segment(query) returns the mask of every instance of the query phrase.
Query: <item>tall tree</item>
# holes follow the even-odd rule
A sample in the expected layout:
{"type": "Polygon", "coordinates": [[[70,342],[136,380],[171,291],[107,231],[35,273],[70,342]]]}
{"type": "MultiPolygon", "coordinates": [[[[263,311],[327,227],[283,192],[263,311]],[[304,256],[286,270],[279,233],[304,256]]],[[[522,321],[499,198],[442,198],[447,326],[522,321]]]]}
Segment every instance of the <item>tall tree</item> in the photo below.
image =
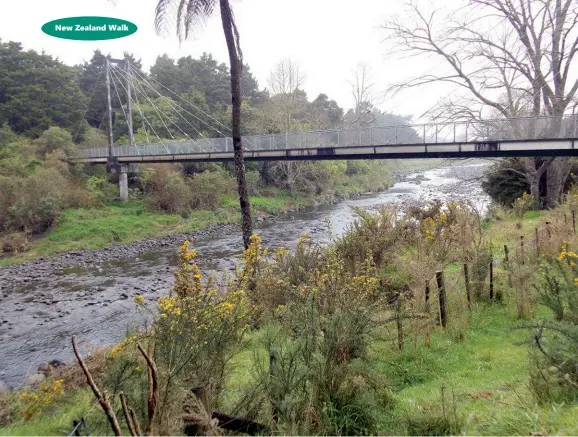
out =
{"type": "Polygon", "coordinates": [[[85,100],[76,82],[76,75],[74,69],[45,54],[40,54],[33,50],[24,51],[21,44],[17,42],[10,42],[4,43],[0,40],[0,125],[7,124],[15,133],[24,133],[31,136],[37,136],[52,125],[72,130],[76,128],[81,120],[85,105],[85,100]]]}
{"type": "Polygon", "coordinates": [[[229,0],[159,0],[157,4],[155,23],[157,31],[161,30],[169,20],[176,20],[176,29],[179,39],[186,39],[192,26],[203,22],[203,20],[212,15],[218,5],[219,6],[222,25],[229,54],[232,113],[232,131],[235,166],[240,206],[244,247],[248,248],[252,231],[251,211],[245,175],[244,155],[241,134],[241,81],[243,65],[243,57],[240,45],[240,38],[229,0]],[[174,10],[178,11],[176,17],[171,17],[170,13],[174,10]]]}
{"type": "Polygon", "coordinates": [[[352,77],[347,81],[351,90],[351,94],[354,99],[354,109],[357,116],[361,115],[360,112],[364,104],[369,104],[373,106],[375,103],[375,83],[373,80],[371,72],[371,67],[365,62],[358,62],[352,73],[352,77]]]}
{"type": "MultiPolygon", "coordinates": [[[[578,72],[573,64],[578,48],[578,17],[575,0],[464,0],[463,7],[449,14],[443,22],[438,21],[436,10],[427,10],[427,4],[409,3],[405,13],[386,22],[384,26],[395,48],[405,54],[438,57],[443,63],[433,72],[410,78],[394,86],[394,90],[442,82],[452,84],[463,92],[447,99],[451,111],[446,114],[454,119],[479,119],[479,114],[488,114],[491,110],[503,117],[550,115],[559,116],[575,105],[578,88],[578,72]]],[[[540,178],[546,173],[548,178],[547,206],[553,206],[560,194],[567,175],[567,158],[543,160],[524,158],[521,162],[531,187],[535,207],[539,206],[539,192],[540,178]]],[[[560,125],[553,121],[550,134],[556,134],[560,125]]]]}

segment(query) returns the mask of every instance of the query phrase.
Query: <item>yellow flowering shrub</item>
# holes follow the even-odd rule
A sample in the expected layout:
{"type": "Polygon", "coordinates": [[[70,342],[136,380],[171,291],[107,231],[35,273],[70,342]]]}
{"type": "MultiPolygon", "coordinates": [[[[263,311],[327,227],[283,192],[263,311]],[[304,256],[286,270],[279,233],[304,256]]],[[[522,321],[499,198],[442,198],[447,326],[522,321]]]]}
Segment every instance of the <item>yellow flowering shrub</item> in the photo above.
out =
{"type": "Polygon", "coordinates": [[[37,415],[43,411],[55,401],[61,398],[64,394],[64,387],[63,380],[59,379],[54,380],[46,380],[40,383],[36,390],[24,391],[21,392],[18,397],[20,404],[21,414],[24,419],[27,420],[37,415]]]}

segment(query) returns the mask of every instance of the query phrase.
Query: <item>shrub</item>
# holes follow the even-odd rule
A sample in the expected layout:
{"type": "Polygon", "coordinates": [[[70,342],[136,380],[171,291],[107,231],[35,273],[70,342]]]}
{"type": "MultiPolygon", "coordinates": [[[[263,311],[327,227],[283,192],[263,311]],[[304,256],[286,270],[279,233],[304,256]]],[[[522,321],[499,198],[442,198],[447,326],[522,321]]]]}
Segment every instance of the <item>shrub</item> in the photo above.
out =
{"type": "Polygon", "coordinates": [[[220,198],[224,195],[234,194],[235,190],[235,182],[227,172],[223,171],[205,171],[202,173],[196,174],[190,178],[188,184],[191,195],[191,207],[197,209],[210,210],[214,210],[220,205],[220,198]]]}
{"type": "Polygon", "coordinates": [[[35,145],[37,145],[40,155],[45,155],[56,150],[62,150],[68,155],[73,153],[75,146],[70,132],[65,129],[54,126],[48,129],[41,134],[40,137],[33,141],[35,145]]]}
{"type": "Polygon", "coordinates": [[[171,166],[165,165],[156,165],[152,167],[155,171],[148,185],[146,201],[150,209],[164,211],[172,213],[180,213],[190,209],[191,203],[191,191],[184,178],[179,172],[174,170],[171,166]]]}
{"type": "Polygon", "coordinates": [[[23,252],[28,250],[28,239],[26,234],[22,232],[17,232],[9,234],[3,239],[2,246],[2,251],[5,253],[16,253],[23,252]]]}
{"type": "Polygon", "coordinates": [[[537,323],[528,324],[521,326],[534,329],[531,352],[532,368],[530,383],[532,390],[537,399],[542,402],[553,401],[577,401],[578,395],[578,254],[567,250],[567,246],[563,245],[558,257],[550,260],[542,259],[540,266],[540,274],[541,280],[533,286],[537,294],[539,303],[549,308],[553,314],[553,319],[544,319],[537,323]]]}

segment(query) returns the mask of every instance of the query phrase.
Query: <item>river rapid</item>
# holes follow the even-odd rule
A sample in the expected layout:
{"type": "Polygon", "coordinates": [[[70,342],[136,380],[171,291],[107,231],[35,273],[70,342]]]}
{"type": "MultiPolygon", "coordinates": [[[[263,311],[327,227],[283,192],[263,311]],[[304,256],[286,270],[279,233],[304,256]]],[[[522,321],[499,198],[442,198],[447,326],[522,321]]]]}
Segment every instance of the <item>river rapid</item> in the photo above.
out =
{"type": "MultiPolygon", "coordinates": [[[[150,321],[151,316],[135,306],[134,297],[139,293],[152,303],[171,289],[176,261],[176,250],[181,241],[188,236],[199,253],[198,261],[203,271],[230,270],[238,260],[242,243],[241,235],[236,226],[218,226],[187,236],[177,236],[97,251],[64,253],[55,258],[43,259],[0,268],[0,378],[12,386],[20,386],[28,374],[34,374],[39,364],[55,359],[67,362],[74,358],[70,341],[72,335],[94,348],[119,342],[129,327],[141,326],[150,321]]],[[[314,241],[325,244],[343,233],[355,217],[351,206],[371,209],[383,204],[413,205],[436,199],[473,201],[482,209],[487,207],[489,200],[480,187],[479,178],[489,163],[479,160],[467,160],[449,166],[408,175],[389,189],[381,193],[366,195],[331,205],[317,207],[286,214],[256,224],[256,232],[261,236],[263,245],[273,248],[282,246],[293,248],[301,235],[308,232],[314,241]]]]}

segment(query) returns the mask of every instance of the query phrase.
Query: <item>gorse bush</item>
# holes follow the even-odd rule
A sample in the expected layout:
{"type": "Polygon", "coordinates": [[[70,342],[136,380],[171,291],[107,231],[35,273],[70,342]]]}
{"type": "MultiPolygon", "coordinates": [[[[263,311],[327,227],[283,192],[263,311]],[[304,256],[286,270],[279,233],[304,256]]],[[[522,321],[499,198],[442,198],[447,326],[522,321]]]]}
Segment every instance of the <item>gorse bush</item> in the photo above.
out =
{"type": "Polygon", "coordinates": [[[0,185],[2,194],[0,194],[0,224],[4,230],[15,230],[36,233],[43,232],[52,226],[59,218],[62,211],[66,208],[73,206],[86,206],[90,201],[90,197],[86,191],[81,188],[55,168],[38,168],[31,177],[9,181],[0,177],[0,185]]]}
{"type": "MultiPolygon", "coordinates": [[[[321,251],[304,236],[299,242],[294,256],[278,250],[271,261],[261,265],[253,272],[257,284],[264,280],[274,296],[284,296],[264,301],[270,312],[264,313],[265,333],[261,345],[265,352],[265,362],[260,355],[255,358],[255,380],[249,393],[243,398],[251,400],[240,407],[246,414],[264,422],[270,427],[284,434],[312,434],[349,435],[375,433],[376,410],[391,407],[391,401],[382,381],[369,370],[367,361],[370,336],[376,324],[374,319],[379,308],[378,279],[370,258],[360,263],[356,272],[352,274],[340,259],[336,250],[331,248],[321,251]]],[[[259,297],[264,294],[258,286],[247,294],[257,292],[259,297]]],[[[260,259],[264,252],[255,251],[260,259]]]]}
{"type": "Polygon", "coordinates": [[[538,303],[544,305],[552,311],[553,319],[544,319],[536,323],[522,325],[534,329],[531,353],[533,368],[530,379],[532,391],[540,401],[573,401],[578,400],[578,254],[567,249],[567,244],[564,242],[557,258],[542,258],[540,265],[539,282],[533,286],[538,297],[538,303]]]}
{"type": "MultiPolygon", "coordinates": [[[[137,342],[148,342],[150,354],[154,358],[158,371],[159,400],[153,428],[157,435],[172,435],[183,432],[185,425],[183,418],[184,412],[190,417],[200,417],[219,405],[224,384],[226,364],[242,346],[243,335],[249,324],[252,309],[245,292],[247,275],[244,269],[238,269],[234,277],[230,277],[218,287],[215,276],[205,277],[194,261],[197,255],[187,240],[180,248],[178,254],[179,264],[172,292],[158,300],[157,315],[149,309],[156,317],[151,331],[130,336],[123,342],[111,349],[112,359],[106,381],[112,397],[123,391],[137,410],[142,423],[147,415],[146,410],[147,375],[146,366],[134,347],[137,342]]],[[[143,296],[137,296],[136,302],[145,309],[143,296]]]]}

